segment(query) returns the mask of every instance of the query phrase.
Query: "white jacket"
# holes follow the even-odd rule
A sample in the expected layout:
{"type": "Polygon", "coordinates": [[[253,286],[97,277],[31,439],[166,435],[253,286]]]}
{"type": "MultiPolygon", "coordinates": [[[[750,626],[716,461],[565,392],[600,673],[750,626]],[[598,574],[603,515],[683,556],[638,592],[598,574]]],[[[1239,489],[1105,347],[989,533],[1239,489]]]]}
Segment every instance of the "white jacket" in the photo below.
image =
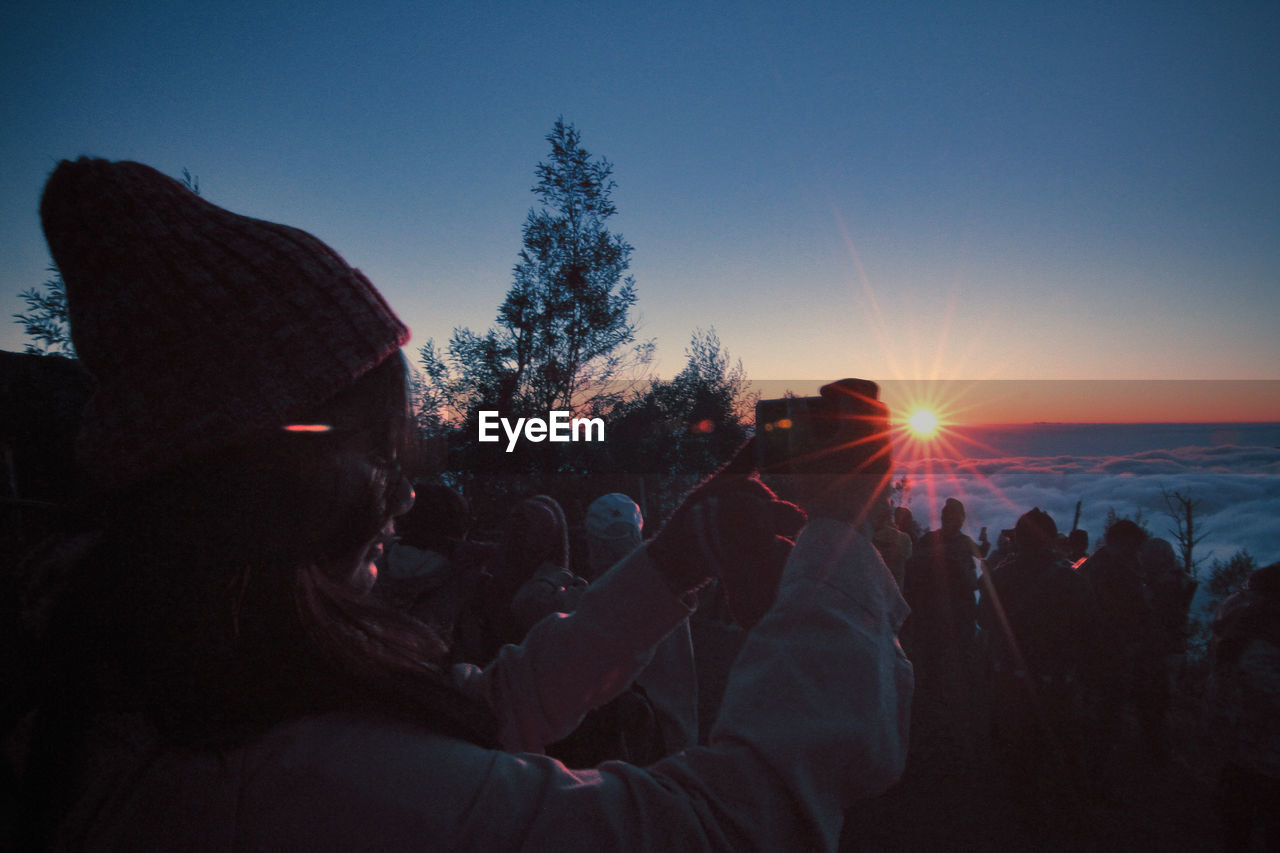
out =
{"type": "MultiPolygon", "coordinates": [[[[161,752],[143,760],[110,763],[72,818],[69,838],[85,839],[93,850],[431,851],[442,850],[505,851],[835,850],[845,810],[853,800],[881,791],[898,779],[905,761],[913,673],[894,636],[907,611],[896,584],[870,542],[843,523],[817,518],[806,528],[788,562],[774,607],[750,633],[735,666],[708,746],[690,748],[644,769],[614,761],[589,770],[571,770],[540,753],[496,751],[373,716],[329,714],[283,724],[250,745],[216,756],[161,752]]],[[[505,721],[504,744],[535,750],[570,731],[584,712],[630,682],[653,646],[689,612],[670,595],[641,548],[596,583],[576,612],[541,622],[520,647],[508,647],[486,671],[463,667],[456,672],[465,690],[487,696],[505,721]]]]}

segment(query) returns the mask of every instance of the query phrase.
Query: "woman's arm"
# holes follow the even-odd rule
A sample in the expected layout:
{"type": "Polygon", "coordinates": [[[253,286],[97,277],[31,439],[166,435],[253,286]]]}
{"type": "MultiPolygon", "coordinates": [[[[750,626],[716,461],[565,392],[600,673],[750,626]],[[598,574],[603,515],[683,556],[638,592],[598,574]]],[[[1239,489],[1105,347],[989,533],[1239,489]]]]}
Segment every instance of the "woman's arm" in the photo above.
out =
{"type": "Polygon", "coordinates": [[[537,623],[521,644],[504,646],[494,661],[483,669],[465,663],[454,666],[454,678],[467,695],[486,701],[500,719],[502,747],[511,751],[539,752],[573,731],[586,713],[622,693],[649,661],[656,645],[691,613],[692,598],[687,602],[673,595],[641,546],[589,586],[577,608],[571,613],[555,613],[537,623]]]}
{"type": "Polygon", "coordinates": [[[342,849],[362,843],[388,850],[445,849],[467,850],[648,851],[834,850],[838,845],[844,813],[853,800],[879,792],[898,779],[905,762],[912,683],[911,666],[896,643],[895,630],[906,610],[891,576],[869,541],[841,522],[819,518],[804,531],[786,567],[775,605],[749,634],[735,667],[709,744],[685,750],[646,768],[611,761],[589,770],[571,770],[550,757],[489,750],[437,734],[366,719],[323,718],[298,724],[263,745],[271,760],[249,774],[251,788],[241,799],[245,838],[279,848],[342,849]]]}

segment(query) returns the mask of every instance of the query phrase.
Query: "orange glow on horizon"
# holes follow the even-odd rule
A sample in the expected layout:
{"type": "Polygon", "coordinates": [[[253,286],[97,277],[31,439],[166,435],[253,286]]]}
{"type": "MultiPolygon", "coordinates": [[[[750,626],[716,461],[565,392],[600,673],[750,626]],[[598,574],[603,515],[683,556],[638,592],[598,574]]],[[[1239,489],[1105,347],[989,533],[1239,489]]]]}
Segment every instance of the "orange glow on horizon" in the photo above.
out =
{"type": "Polygon", "coordinates": [[[1280,381],[1261,380],[890,380],[881,382],[883,398],[894,412],[907,413],[932,406],[932,400],[945,400],[951,409],[945,415],[939,410],[940,419],[951,424],[1107,423],[1280,422],[1280,381]]]}
{"type": "MultiPolygon", "coordinates": [[[[1280,380],[1106,380],[910,379],[871,377],[880,385],[880,396],[897,423],[919,409],[929,409],[938,415],[942,427],[1047,423],[1280,423],[1280,380]]],[[[763,399],[782,397],[789,391],[803,396],[816,394],[819,387],[840,375],[835,371],[827,379],[775,380],[752,380],[749,387],[763,399]]]]}

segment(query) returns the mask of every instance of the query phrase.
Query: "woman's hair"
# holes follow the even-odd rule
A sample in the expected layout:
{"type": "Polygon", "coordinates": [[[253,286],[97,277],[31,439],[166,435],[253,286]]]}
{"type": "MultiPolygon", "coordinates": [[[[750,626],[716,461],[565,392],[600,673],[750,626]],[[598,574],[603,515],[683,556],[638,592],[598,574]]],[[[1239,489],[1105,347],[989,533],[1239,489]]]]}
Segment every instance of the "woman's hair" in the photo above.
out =
{"type": "MultiPolygon", "coordinates": [[[[404,506],[400,459],[408,442],[404,361],[397,354],[298,422],[239,446],[179,466],[98,502],[94,523],[101,531],[97,546],[73,568],[64,591],[51,606],[41,650],[30,671],[38,677],[31,697],[39,712],[29,769],[55,768],[74,760],[89,717],[102,712],[140,712],[170,744],[193,749],[222,749],[246,742],[280,722],[326,711],[354,709],[382,711],[488,744],[494,731],[490,715],[454,692],[441,666],[447,647],[430,628],[366,595],[356,579],[372,558],[370,550],[404,506]]],[[[55,795],[67,779],[36,779],[35,790],[55,795]]]]}

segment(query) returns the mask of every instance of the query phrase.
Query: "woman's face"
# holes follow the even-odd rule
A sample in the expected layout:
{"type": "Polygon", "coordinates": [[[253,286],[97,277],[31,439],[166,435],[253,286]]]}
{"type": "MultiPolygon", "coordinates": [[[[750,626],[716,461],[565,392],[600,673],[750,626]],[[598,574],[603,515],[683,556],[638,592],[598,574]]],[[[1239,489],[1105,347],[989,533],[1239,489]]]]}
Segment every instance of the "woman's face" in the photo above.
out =
{"type": "Polygon", "coordinates": [[[371,588],[377,576],[376,566],[394,530],[393,519],[411,509],[414,498],[413,488],[403,473],[401,455],[411,447],[412,422],[407,405],[406,367],[402,354],[381,364],[359,381],[307,415],[309,429],[290,430],[289,435],[305,444],[291,447],[290,455],[305,474],[299,479],[300,501],[310,504],[313,511],[297,513],[305,529],[299,532],[313,540],[331,576],[361,589],[371,588]]]}
{"type": "Polygon", "coordinates": [[[394,534],[394,519],[408,512],[412,507],[416,496],[409,480],[397,471],[387,501],[388,518],[379,533],[368,542],[358,560],[356,568],[351,579],[352,584],[364,593],[370,591],[378,578],[377,562],[384,556],[387,546],[394,534]]]}

